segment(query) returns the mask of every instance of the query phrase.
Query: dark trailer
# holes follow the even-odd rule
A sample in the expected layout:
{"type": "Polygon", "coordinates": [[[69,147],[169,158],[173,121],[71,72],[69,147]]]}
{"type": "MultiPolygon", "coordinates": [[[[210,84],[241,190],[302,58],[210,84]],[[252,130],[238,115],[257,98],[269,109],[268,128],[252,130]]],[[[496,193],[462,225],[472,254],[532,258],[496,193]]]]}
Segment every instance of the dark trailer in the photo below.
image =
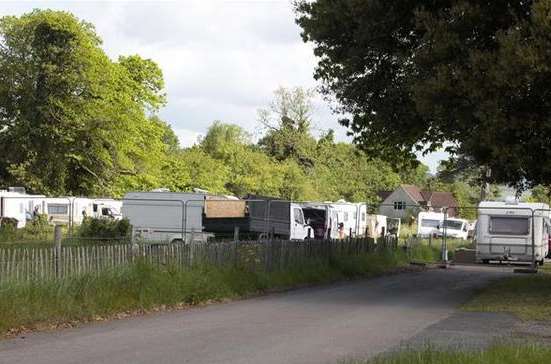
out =
{"type": "Polygon", "coordinates": [[[239,233],[252,238],[257,238],[271,234],[275,237],[285,239],[304,239],[307,233],[306,226],[302,209],[296,204],[274,198],[260,196],[248,195],[244,200],[219,200],[207,198],[203,213],[203,226],[205,231],[213,233],[218,236],[228,237],[233,235],[235,227],[239,227],[239,233]],[[302,230],[306,231],[303,236],[302,230]]]}

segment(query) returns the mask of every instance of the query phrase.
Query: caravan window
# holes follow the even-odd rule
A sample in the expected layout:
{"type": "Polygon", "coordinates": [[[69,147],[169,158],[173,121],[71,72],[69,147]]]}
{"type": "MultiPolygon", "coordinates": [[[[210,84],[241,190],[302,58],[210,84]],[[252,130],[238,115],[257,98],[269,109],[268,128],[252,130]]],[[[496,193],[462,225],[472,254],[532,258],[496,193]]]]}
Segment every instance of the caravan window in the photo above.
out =
{"type": "Polygon", "coordinates": [[[422,219],[421,224],[421,226],[426,227],[430,227],[437,228],[441,223],[441,221],[440,220],[428,219],[422,219]]]}
{"type": "Polygon", "coordinates": [[[48,204],[48,209],[47,207],[48,214],[53,215],[64,215],[68,213],[68,205],[66,204],[48,204]]]}
{"type": "Polygon", "coordinates": [[[447,228],[449,229],[456,230],[461,230],[463,225],[463,222],[459,221],[447,220],[445,220],[443,225],[447,228]]]}
{"type": "Polygon", "coordinates": [[[529,231],[529,218],[515,217],[490,217],[489,231],[491,234],[508,235],[528,235],[529,231]]]}

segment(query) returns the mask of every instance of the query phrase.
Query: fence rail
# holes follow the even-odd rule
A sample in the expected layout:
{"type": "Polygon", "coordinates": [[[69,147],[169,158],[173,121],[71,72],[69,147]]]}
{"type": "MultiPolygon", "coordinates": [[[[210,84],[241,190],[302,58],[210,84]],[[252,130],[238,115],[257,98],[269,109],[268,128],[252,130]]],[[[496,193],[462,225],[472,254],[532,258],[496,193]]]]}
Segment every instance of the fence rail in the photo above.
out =
{"type": "Polygon", "coordinates": [[[0,247],[0,282],[44,280],[60,279],[85,274],[97,274],[110,269],[127,265],[138,260],[161,266],[175,265],[184,268],[189,268],[197,264],[205,264],[219,266],[233,266],[254,271],[276,271],[303,264],[311,259],[330,259],[331,257],[343,255],[351,256],[378,250],[397,247],[397,239],[390,237],[377,240],[366,238],[335,240],[316,240],[294,241],[281,240],[208,242],[209,243],[136,244],[124,243],[75,246],[77,245],[34,247],[0,247]]]}

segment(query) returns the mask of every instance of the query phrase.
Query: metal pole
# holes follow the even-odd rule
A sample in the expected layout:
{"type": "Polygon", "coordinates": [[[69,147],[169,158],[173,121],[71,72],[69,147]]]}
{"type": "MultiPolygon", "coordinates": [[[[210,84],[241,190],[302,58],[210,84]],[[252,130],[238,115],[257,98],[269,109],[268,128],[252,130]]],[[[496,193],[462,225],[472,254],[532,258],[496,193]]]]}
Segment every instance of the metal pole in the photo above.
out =
{"type": "Polygon", "coordinates": [[[531,229],[532,251],[532,268],[534,271],[538,268],[536,267],[535,248],[535,210],[532,210],[532,225],[531,229]]]}
{"type": "Polygon", "coordinates": [[[445,265],[448,261],[447,246],[447,207],[445,207],[444,210],[443,232],[442,245],[442,260],[445,265]]]}
{"type": "Polygon", "coordinates": [[[60,278],[61,272],[60,268],[61,264],[61,250],[62,234],[62,230],[61,225],[55,225],[54,230],[54,240],[55,248],[54,246],[55,262],[55,270],[56,278],[60,278]]]}

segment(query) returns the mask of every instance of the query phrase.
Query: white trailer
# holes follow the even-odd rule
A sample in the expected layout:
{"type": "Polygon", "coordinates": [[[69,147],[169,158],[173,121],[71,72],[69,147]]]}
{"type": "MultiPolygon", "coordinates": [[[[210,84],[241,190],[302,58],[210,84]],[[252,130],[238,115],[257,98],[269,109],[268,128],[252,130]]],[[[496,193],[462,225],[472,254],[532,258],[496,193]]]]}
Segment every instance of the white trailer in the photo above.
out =
{"type": "Polygon", "coordinates": [[[373,238],[377,239],[388,235],[387,217],[383,215],[367,215],[367,237],[373,238]]]}
{"type": "Polygon", "coordinates": [[[487,263],[491,261],[501,261],[510,260],[522,262],[531,262],[533,253],[537,262],[543,264],[545,258],[549,252],[549,235],[551,227],[549,209],[548,204],[538,203],[526,203],[483,201],[479,206],[476,233],[476,253],[478,262],[487,263]],[[533,244],[535,248],[531,249],[533,244]]]}
{"type": "Polygon", "coordinates": [[[51,198],[45,198],[45,212],[48,217],[48,221],[53,224],[67,224],[71,223],[76,225],[81,224],[85,217],[94,217],[93,206],[95,200],[83,197],[55,197],[51,198]]]}
{"type": "Polygon", "coordinates": [[[127,218],[132,226],[132,241],[177,242],[206,241],[207,234],[203,233],[202,215],[204,206],[204,201],[206,194],[200,193],[161,192],[133,192],[125,194],[122,204],[122,218],[127,218]]]}
{"type": "Polygon", "coordinates": [[[118,220],[122,219],[122,215],[121,211],[122,207],[122,201],[113,199],[95,199],[92,204],[93,217],[100,218],[107,218],[111,219],[118,220]]]}
{"type": "Polygon", "coordinates": [[[468,240],[469,224],[468,220],[456,218],[448,218],[442,222],[442,223],[439,227],[437,234],[440,237],[446,234],[446,237],[458,239],[468,240]]]}
{"type": "Polygon", "coordinates": [[[427,237],[434,234],[438,233],[439,229],[442,225],[444,218],[444,213],[428,212],[423,211],[418,214],[417,227],[418,225],[417,232],[417,236],[422,237],[427,237]]]}
{"type": "Polygon", "coordinates": [[[25,227],[27,221],[31,220],[36,213],[44,213],[44,205],[43,203],[45,196],[41,195],[29,195],[25,193],[4,190],[0,190],[0,217],[7,218],[12,218],[17,220],[17,228],[21,228],[25,227]]]}

